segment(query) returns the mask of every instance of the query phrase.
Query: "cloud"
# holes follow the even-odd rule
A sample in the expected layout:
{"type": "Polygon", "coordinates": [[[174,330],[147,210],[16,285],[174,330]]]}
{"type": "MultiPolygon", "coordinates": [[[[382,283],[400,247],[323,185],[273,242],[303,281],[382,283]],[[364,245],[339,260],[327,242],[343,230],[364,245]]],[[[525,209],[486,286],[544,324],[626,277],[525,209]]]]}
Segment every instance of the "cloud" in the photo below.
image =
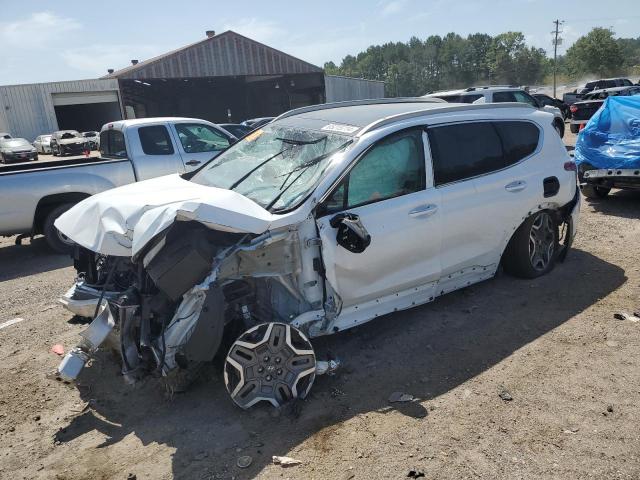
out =
{"type": "Polygon", "coordinates": [[[130,65],[130,60],[135,58],[141,61],[146,60],[163,52],[161,48],[149,45],[136,45],[123,44],[109,45],[97,44],[63,50],[60,54],[67,66],[85,74],[100,76],[107,74],[107,69],[112,68],[117,70],[130,65]]]}
{"type": "Polygon", "coordinates": [[[65,40],[68,33],[82,28],[82,24],[73,18],[65,17],[49,12],[36,12],[27,18],[6,23],[0,23],[0,43],[3,47],[10,46],[31,49],[40,49],[57,44],[65,40]]]}
{"type": "Polygon", "coordinates": [[[284,34],[286,31],[273,21],[259,19],[254,17],[249,18],[243,18],[223,24],[223,31],[231,30],[261,42],[266,43],[273,41],[284,34]]]}
{"type": "Polygon", "coordinates": [[[382,7],[380,12],[382,16],[391,16],[401,12],[404,10],[407,4],[407,0],[394,0],[390,2],[384,2],[378,5],[382,7]]]}

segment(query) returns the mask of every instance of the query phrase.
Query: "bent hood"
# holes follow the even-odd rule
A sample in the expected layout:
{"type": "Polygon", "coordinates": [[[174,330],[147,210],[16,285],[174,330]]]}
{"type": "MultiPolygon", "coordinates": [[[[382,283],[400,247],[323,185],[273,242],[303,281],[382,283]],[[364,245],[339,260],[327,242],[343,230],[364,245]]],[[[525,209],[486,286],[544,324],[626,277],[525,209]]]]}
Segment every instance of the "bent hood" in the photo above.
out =
{"type": "Polygon", "coordinates": [[[78,244],[92,251],[107,255],[130,257],[135,255],[156,235],[176,221],[197,221],[212,229],[237,233],[261,234],[267,231],[272,221],[272,214],[251,200],[234,191],[201,185],[182,179],[177,173],[166,176],[131,184],[94,195],[77,204],[57,219],[55,225],[58,230],[78,244]]]}

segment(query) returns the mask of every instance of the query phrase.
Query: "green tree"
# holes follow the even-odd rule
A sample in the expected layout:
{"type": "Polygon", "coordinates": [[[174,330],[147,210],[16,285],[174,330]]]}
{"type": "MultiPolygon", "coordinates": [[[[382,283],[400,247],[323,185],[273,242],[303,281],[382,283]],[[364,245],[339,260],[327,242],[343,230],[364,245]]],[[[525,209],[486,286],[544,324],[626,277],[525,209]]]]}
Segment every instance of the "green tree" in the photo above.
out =
{"type": "Polygon", "coordinates": [[[623,60],[624,60],[620,46],[613,37],[613,32],[609,29],[597,27],[592,29],[588,34],[579,38],[566,52],[566,59],[569,71],[574,77],[580,76],[586,74],[595,74],[600,77],[604,77],[620,73],[623,69],[623,60]]]}

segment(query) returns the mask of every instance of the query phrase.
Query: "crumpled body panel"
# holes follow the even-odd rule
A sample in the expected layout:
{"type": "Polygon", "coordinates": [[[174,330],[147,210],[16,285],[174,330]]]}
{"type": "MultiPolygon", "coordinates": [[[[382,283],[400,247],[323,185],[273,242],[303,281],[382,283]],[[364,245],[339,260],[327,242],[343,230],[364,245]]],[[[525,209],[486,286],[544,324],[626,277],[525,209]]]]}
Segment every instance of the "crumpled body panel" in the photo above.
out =
{"type": "Polygon", "coordinates": [[[635,169],[640,168],[640,95],[625,97],[608,97],[603,105],[593,116],[579,135],[575,150],[575,160],[577,164],[587,163],[597,169],[635,169]]]}
{"type": "Polygon", "coordinates": [[[55,225],[60,231],[78,244],[92,251],[111,256],[130,257],[135,255],[153,238],[176,221],[196,221],[216,230],[238,233],[261,234],[268,230],[272,220],[272,215],[253,201],[233,191],[200,185],[185,180],[174,174],[116,188],[93,196],[79,203],[57,219],[55,225]]]}

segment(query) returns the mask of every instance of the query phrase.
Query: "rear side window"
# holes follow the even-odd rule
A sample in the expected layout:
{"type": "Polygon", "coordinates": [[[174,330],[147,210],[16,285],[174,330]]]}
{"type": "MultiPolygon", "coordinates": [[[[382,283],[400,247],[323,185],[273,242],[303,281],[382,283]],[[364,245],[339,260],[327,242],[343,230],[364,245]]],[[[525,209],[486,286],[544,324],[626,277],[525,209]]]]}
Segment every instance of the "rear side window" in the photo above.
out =
{"type": "Polygon", "coordinates": [[[505,92],[494,92],[493,95],[493,102],[497,103],[506,102],[517,102],[517,100],[514,94],[515,93],[511,91],[507,91],[505,92]]]}
{"type": "Polygon", "coordinates": [[[174,151],[167,128],[163,125],[154,125],[156,126],[139,127],[138,132],[143,152],[148,155],[170,155],[174,153],[174,151]]]}
{"type": "Polygon", "coordinates": [[[434,181],[437,186],[467,179],[503,169],[518,162],[535,151],[539,141],[539,129],[530,122],[506,121],[504,122],[486,122],[466,123],[429,128],[428,133],[434,169],[434,181]]]}
{"type": "Polygon", "coordinates": [[[123,133],[118,130],[111,129],[101,132],[100,137],[100,152],[102,156],[110,158],[127,158],[127,155],[124,137],[123,133]]]}

